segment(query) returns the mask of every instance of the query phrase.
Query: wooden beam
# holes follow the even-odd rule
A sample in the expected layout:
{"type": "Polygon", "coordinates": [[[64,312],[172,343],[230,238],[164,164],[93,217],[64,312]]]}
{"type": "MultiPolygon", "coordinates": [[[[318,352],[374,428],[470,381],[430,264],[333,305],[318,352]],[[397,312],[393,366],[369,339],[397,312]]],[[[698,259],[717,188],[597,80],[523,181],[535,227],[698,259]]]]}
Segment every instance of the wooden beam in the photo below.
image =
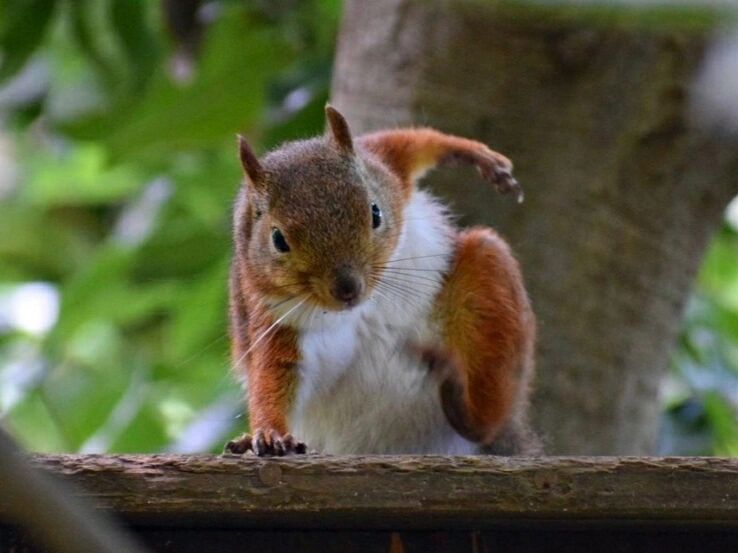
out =
{"type": "MultiPolygon", "coordinates": [[[[114,510],[136,526],[177,526],[221,528],[370,529],[481,529],[537,524],[569,527],[578,523],[591,526],[632,524],[651,526],[687,525],[732,528],[738,527],[738,460],[719,458],[657,458],[571,457],[527,458],[408,456],[348,457],[312,456],[268,459],[198,455],[35,455],[32,463],[68,480],[99,508],[114,510]]],[[[8,500],[0,492],[0,524],[7,522],[8,500]]]]}

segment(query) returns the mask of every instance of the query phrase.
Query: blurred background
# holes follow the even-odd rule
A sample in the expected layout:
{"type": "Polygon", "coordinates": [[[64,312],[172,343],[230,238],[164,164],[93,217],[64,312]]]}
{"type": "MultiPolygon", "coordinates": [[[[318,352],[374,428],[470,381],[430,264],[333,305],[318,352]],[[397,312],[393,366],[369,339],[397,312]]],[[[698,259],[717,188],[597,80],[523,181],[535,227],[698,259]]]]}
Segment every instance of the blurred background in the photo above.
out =
{"type": "Polygon", "coordinates": [[[0,87],[0,418],[26,447],[40,451],[217,451],[229,436],[245,429],[240,388],[231,377],[226,330],[226,281],[231,247],[230,208],[242,174],[236,157],[236,132],[246,132],[261,151],[287,139],[321,133],[340,7],[339,1],[281,2],[34,1],[2,1],[0,87]]]}
{"type": "MultiPolygon", "coordinates": [[[[231,246],[229,209],[240,179],[234,134],[244,132],[260,152],[287,140],[321,133],[342,6],[340,0],[262,1],[2,0],[0,6],[0,422],[28,449],[46,452],[219,452],[225,440],[246,428],[241,392],[230,373],[226,327],[226,280],[231,246]]],[[[738,202],[727,207],[724,222],[712,241],[689,300],[669,370],[661,385],[658,453],[738,455],[738,202]]]]}

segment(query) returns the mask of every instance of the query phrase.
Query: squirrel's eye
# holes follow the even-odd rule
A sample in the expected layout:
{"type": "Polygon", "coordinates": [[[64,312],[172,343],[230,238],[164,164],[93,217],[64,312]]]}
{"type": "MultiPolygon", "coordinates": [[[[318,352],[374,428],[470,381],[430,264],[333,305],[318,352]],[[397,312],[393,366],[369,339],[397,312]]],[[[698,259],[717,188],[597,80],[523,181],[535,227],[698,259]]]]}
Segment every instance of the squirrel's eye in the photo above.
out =
{"type": "Polygon", "coordinates": [[[382,220],[382,213],[379,207],[373,202],[371,206],[372,218],[372,225],[374,229],[378,228],[381,224],[382,220]]]}
{"type": "Polygon", "coordinates": [[[285,253],[291,250],[288,244],[281,231],[277,228],[273,228],[271,234],[273,243],[278,252],[285,253]]]}

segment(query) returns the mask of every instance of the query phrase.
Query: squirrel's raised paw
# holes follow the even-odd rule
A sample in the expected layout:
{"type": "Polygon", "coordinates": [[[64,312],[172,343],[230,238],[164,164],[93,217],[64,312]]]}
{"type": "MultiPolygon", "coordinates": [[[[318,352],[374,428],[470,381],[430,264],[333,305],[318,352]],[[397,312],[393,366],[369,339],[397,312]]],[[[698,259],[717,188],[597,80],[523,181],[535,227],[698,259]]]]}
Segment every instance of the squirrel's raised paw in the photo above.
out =
{"type": "Polygon", "coordinates": [[[240,437],[227,443],[224,448],[224,453],[240,455],[245,453],[251,451],[258,456],[281,456],[295,454],[304,454],[308,451],[306,445],[302,442],[296,440],[289,434],[282,435],[273,430],[265,432],[261,430],[257,430],[254,435],[244,434],[240,437]]]}
{"type": "Polygon", "coordinates": [[[456,375],[458,363],[454,355],[445,349],[436,347],[432,345],[423,344],[409,343],[409,348],[411,352],[419,357],[422,364],[428,371],[428,375],[436,379],[440,382],[456,375]]]}
{"type": "Polygon", "coordinates": [[[518,203],[522,202],[524,198],[524,194],[521,186],[512,175],[512,162],[504,156],[491,150],[489,150],[477,156],[476,163],[477,167],[483,178],[491,182],[501,194],[513,193],[518,203]]]}

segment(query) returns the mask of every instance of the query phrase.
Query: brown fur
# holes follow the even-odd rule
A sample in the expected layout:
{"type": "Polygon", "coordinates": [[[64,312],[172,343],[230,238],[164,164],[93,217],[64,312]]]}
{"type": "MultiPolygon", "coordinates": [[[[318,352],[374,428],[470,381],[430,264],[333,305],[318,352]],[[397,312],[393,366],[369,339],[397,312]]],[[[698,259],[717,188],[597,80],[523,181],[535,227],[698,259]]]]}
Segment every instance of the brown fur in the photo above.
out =
{"type": "Polygon", "coordinates": [[[507,192],[506,183],[501,180],[501,176],[510,178],[508,182],[515,182],[510,176],[512,164],[508,158],[490,149],[485,145],[476,141],[441,133],[433,129],[420,128],[380,131],[362,136],[359,140],[360,144],[373,153],[396,174],[400,177],[406,199],[412,194],[416,180],[428,170],[440,165],[461,161],[474,165],[486,179],[492,180],[501,192],[507,192]]]}
{"type": "Polygon", "coordinates": [[[341,114],[331,106],[327,105],[325,110],[327,120],[331,130],[330,136],[338,149],[348,156],[354,154],[353,141],[350,130],[347,123],[341,114]]]}
{"type": "Polygon", "coordinates": [[[254,294],[259,294],[251,289],[248,279],[241,278],[237,264],[232,270],[230,316],[231,320],[232,354],[235,365],[242,367],[247,367],[246,376],[249,395],[249,407],[250,423],[252,428],[278,432],[281,436],[287,433],[286,418],[285,414],[294,393],[295,376],[293,368],[299,357],[297,347],[297,337],[295,331],[286,326],[279,326],[249,350],[255,338],[262,335],[274,322],[273,318],[261,305],[260,301],[254,301],[254,294]]]}
{"type": "Polygon", "coordinates": [[[521,386],[526,387],[532,368],[532,353],[535,334],[535,323],[517,263],[505,242],[491,229],[478,227],[460,233],[457,238],[456,255],[446,283],[437,303],[437,314],[444,329],[445,347],[442,358],[448,365],[441,387],[442,403],[448,419],[460,434],[483,445],[491,444],[511,416],[521,386]]]}
{"type": "Polygon", "coordinates": [[[316,303],[335,309],[341,307],[329,294],[331,279],[339,266],[347,266],[358,273],[366,273],[369,266],[384,261],[394,248],[402,223],[402,199],[392,184],[394,177],[383,166],[371,161],[364,164],[378,181],[385,185],[368,191],[360,179],[360,168],[356,162],[343,156],[323,138],[290,143],[263,158],[264,181],[259,187],[248,191],[241,216],[237,215],[236,242],[241,254],[238,261],[246,266],[243,271],[262,295],[286,296],[310,291],[316,294],[316,303]],[[279,228],[293,248],[287,257],[272,251],[271,228],[279,228]],[[382,204],[385,223],[378,233],[373,233],[371,227],[370,194],[382,204]]]}
{"type": "MultiPolygon", "coordinates": [[[[462,161],[475,165],[485,178],[502,191],[520,190],[510,173],[512,166],[508,159],[478,142],[423,129],[384,131],[353,139],[342,115],[328,106],[329,136],[290,143],[258,161],[244,139],[238,147],[246,178],[236,204],[234,216],[235,253],[230,280],[230,313],[234,364],[245,373],[249,392],[249,413],[252,431],[274,443],[287,433],[286,418],[294,393],[299,352],[297,332],[283,323],[265,335],[275,320],[267,304],[295,297],[309,297],[309,308],[339,309],[344,306],[330,294],[337,275],[348,272],[361,279],[367,296],[377,276],[372,268],[385,262],[394,250],[403,224],[402,211],[412,196],[416,179],[426,170],[443,162],[462,161]],[[289,255],[280,254],[272,245],[271,232],[279,228],[290,247],[289,255]],[[383,225],[373,233],[369,206],[374,202],[382,208],[383,225]]],[[[517,264],[503,240],[489,229],[477,228],[459,234],[452,268],[437,303],[438,317],[446,336],[442,349],[435,345],[421,348],[441,376],[440,395],[447,418],[461,435],[486,446],[499,435],[511,435],[525,417],[517,412],[525,407],[535,331],[533,318],[517,264]]],[[[251,437],[244,438],[230,449],[236,453],[252,447],[251,437]]]]}

